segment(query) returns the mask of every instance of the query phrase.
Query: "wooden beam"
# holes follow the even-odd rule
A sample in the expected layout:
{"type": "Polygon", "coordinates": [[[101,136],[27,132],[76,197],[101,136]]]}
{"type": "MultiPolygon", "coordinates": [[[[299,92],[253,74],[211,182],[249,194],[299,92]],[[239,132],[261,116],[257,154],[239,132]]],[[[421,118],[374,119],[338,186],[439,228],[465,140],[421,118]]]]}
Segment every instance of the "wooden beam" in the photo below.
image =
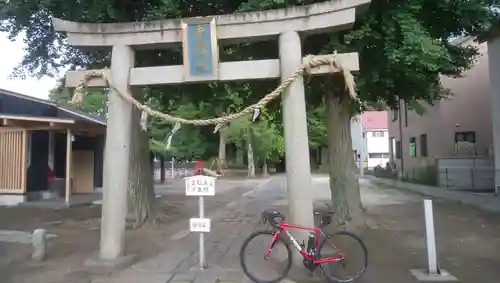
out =
{"type": "Polygon", "coordinates": [[[2,123],[5,128],[21,128],[26,130],[35,131],[60,131],[64,130],[69,127],[68,126],[59,124],[54,124],[54,126],[46,125],[41,125],[38,123],[34,123],[26,122],[28,123],[18,122],[14,122],[11,120],[6,120],[5,118],[3,123],[2,123]]]}
{"type": "Polygon", "coordinates": [[[0,119],[2,119],[5,121],[11,120],[12,121],[20,121],[41,122],[52,123],[69,124],[74,124],[76,120],[68,119],[56,118],[48,117],[28,116],[24,116],[8,115],[0,114],[0,119]]]}
{"type": "Polygon", "coordinates": [[[22,184],[23,193],[26,193],[27,189],[27,157],[28,137],[28,133],[25,129],[23,132],[22,143],[22,149],[21,154],[22,162],[21,166],[22,184]]]}
{"type": "Polygon", "coordinates": [[[26,129],[26,130],[35,131],[64,131],[68,128],[67,127],[59,126],[52,127],[48,126],[25,126],[27,127],[22,127],[26,129]]]}
{"type": "Polygon", "coordinates": [[[21,127],[17,127],[18,126],[14,127],[0,127],[0,133],[5,132],[9,132],[23,130],[25,129],[21,127]]]}
{"type": "MultiPolygon", "coordinates": [[[[229,62],[220,62],[219,69],[218,80],[223,81],[250,80],[254,80],[276,78],[280,78],[280,61],[276,59],[260,60],[229,62]]],[[[129,75],[129,84],[132,86],[140,86],[164,84],[178,84],[192,82],[185,79],[183,65],[177,65],[173,66],[145,67],[131,69],[129,75]]],[[[337,55],[341,63],[351,71],[359,71],[358,53],[345,53],[337,55]]],[[[81,81],[86,73],[83,69],[78,71],[68,71],[66,74],[66,85],[69,87],[76,87],[81,81]]],[[[312,75],[328,74],[332,72],[330,66],[322,66],[311,70],[312,75]]],[[[106,82],[101,78],[94,78],[88,84],[89,87],[106,87],[106,82]]],[[[302,60],[305,62],[309,59],[306,57],[302,60]]],[[[317,57],[323,57],[329,55],[320,55],[317,57]]]]}
{"type": "Polygon", "coordinates": [[[66,134],[66,160],[65,191],[65,201],[66,205],[70,205],[71,192],[72,166],[71,162],[72,160],[72,133],[71,129],[67,129],[66,134]]]}

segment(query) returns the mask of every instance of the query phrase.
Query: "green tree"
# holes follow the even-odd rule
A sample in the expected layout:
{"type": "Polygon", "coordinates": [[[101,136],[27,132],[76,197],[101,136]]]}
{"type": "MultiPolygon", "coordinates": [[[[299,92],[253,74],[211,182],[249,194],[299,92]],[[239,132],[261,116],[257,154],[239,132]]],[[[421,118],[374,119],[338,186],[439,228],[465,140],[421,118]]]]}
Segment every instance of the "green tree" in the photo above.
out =
{"type": "Polygon", "coordinates": [[[307,115],[308,134],[310,151],[314,154],[310,158],[315,162],[311,162],[316,165],[326,165],[327,163],[322,158],[323,154],[321,153],[327,148],[326,123],[326,109],[323,103],[319,105],[314,105],[308,104],[307,115]]]}
{"type": "Polygon", "coordinates": [[[495,15],[486,9],[487,1],[474,0],[440,1],[416,0],[414,1],[373,1],[365,15],[359,18],[352,31],[332,36],[324,51],[338,50],[342,52],[349,51],[358,51],[360,58],[360,70],[357,81],[361,105],[349,99],[341,80],[328,80],[323,85],[327,109],[327,131],[329,150],[330,185],[332,192],[332,200],[339,224],[350,220],[363,221],[363,216],[359,192],[359,186],[354,177],[355,164],[352,155],[351,141],[350,128],[350,120],[353,114],[363,109],[362,105],[369,105],[382,102],[390,107],[398,107],[400,99],[416,105],[421,101],[431,102],[445,94],[438,75],[454,76],[471,67],[478,52],[474,47],[455,45],[449,41],[453,37],[477,34],[487,28],[495,15]]]}
{"type": "Polygon", "coordinates": [[[251,116],[247,116],[231,121],[227,130],[228,140],[235,144],[238,149],[247,152],[248,177],[255,178],[255,161],[256,159],[262,163],[264,176],[268,174],[267,168],[270,161],[276,161],[284,155],[284,142],[282,134],[279,128],[270,118],[266,111],[262,112],[254,123],[251,116]]]}
{"type": "Polygon", "coordinates": [[[80,104],[73,105],[71,102],[73,94],[69,89],[63,86],[64,82],[62,81],[57,82],[59,85],[52,89],[49,94],[49,100],[53,101],[59,105],[78,109],[86,113],[101,116],[105,115],[106,113],[107,89],[90,89],[86,92],[85,96],[85,100],[80,104]]]}
{"type": "Polygon", "coordinates": [[[257,123],[252,126],[252,132],[254,140],[255,154],[262,165],[262,171],[263,175],[268,175],[268,164],[271,162],[276,162],[283,157],[285,152],[284,143],[283,133],[275,123],[273,123],[273,120],[264,117],[257,123]]]}
{"type": "MultiPolygon", "coordinates": [[[[443,92],[438,75],[455,75],[471,67],[477,53],[476,49],[450,44],[450,38],[465,35],[473,35],[484,30],[496,15],[485,7],[492,1],[477,0],[433,1],[429,0],[395,1],[373,0],[365,15],[359,16],[352,31],[308,37],[304,44],[303,54],[331,53],[332,49],[341,52],[358,51],[360,58],[361,70],[357,77],[359,101],[354,101],[347,96],[342,80],[331,76],[311,81],[311,86],[308,90],[309,104],[318,105],[324,99],[327,112],[325,125],[328,138],[330,182],[333,206],[336,211],[337,223],[342,224],[350,220],[363,219],[358,185],[354,172],[350,134],[350,117],[372,103],[382,103],[395,108],[400,100],[416,103],[439,99],[443,92]]],[[[176,0],[128,1],[116,5],[111,1],[104,0],[97,3],[93,1],[64,2],[60,0],[32,1],[9,0],[0,11],[0,30],[8,32],[12,38],[24,29],[26,35],[25,40],[28,45],[23,61],[15,73],[20,75],[24,73],[40,76],[53,73],[55,68],[65,65],[89,67],[101,67],[109,65],[109,52],[87,52],[66,46],[64,36],[48,29],[51,17],[83,22],[123,22],[209,15],[287,7],[321,1],[271,1],[257,0],[235,1],[184,1],[176,0]]],[[[163,87],[156,95],[166,111],[173,111],[171,101],[180,104],[191,102],[195,104],[222,92],[212,92],[207,84],[163,87]],[[199,97],[209,93],[209,97],[199,97]]],[[[250,45],[243,44],[222,48],[221,60],[255,59],[277,57],[275,43],[264,42],[250,45]]],[[[164,51],[145,51],[137,53],[138,65],[180,64],[180,51],[164,51]]],[[[260,83],[251,85],[250,96],[266,94],[270,85],[260,83]]]]}
{"type": "Polygon", "coordinates": [[[227,136],[229,140],[235,144],[238,149],[242,151],[247,153],[248,178],[252,178],[255,177],[255,171],[254,148],[254,139],[252,131],[252,122],[250,116],[245,116],[232,121],[231,121],[228,127],[227,132],[227,136]]]}

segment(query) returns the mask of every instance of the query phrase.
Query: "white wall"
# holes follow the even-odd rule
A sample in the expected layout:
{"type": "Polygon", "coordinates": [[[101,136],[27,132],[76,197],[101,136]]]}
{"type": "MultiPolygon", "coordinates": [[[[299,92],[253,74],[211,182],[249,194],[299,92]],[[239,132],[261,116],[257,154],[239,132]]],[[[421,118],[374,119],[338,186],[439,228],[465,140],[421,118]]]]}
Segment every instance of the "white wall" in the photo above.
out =
{"type": "Polygon", "coordinates": [[[365,131],[366,142],[366,146],[368,159],[368,168],[373,168],[377,166],[385,167],[387,163],[390,159],[389,148],[389,134],[387,128],[382,130],[365,131]]]}
{"type": "Polygon", "coordinates": [[[351,121],[351,133],[352,143],[353,153],[355,150],[358,155],[360,155],[361,160],[356,157],[356,158],[358,169],[360,165],[361,167],[360,162],[362,165],[362,150],[364,153],[364,155],[366,155],[365,140],[363,136],[364,131],[363,129],[362,122],[356,118],[352,118],[351,121]]]}
{"type": "Polygon", "coordinates": [[[361,121],[356,120],[358,119],[353,118],[352,120],[351,118],[351,132],[352,144],[353,150],[355,150],[359,153],[364,143],[364,141],[362,137],[363,131],[363,129],[361,121]]]}
{"type": "Polygon", "coordinates": [[[493,149],[494,153],[495,175],[495,190],[498,195],[500,192],[500,113],[498,110],[500,106],[500,37],[496,37],[488,41],[488,45],[487,45],[489,56],[488,55],[489,63],[489,76],[491,91],[491,98],[492,116],[493,128],[494,144],[493,149]]]}
{"type": "Polygon", "coordinates": [[[389,135],[388,130],[378,130],[376,131],[367,131],[366,133],[367,145],[367,152],[370,153],[389,153],[389,135]]]}

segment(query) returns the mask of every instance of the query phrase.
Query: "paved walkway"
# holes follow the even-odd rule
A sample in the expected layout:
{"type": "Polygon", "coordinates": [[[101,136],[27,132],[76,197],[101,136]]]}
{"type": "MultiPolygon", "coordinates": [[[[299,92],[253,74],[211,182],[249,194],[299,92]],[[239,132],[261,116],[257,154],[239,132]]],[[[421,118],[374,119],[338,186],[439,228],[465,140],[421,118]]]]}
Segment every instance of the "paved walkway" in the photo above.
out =
{"type": "MultiPolygon", "coordinates": [[[[199,271],[198,256],[199,237],[197,233],[189,233],[185,231],[180,231],[176,240],[171,243],[173,248],[155,257],[139,263],[108,278],[95,279],[91,283],[130,283],[146,282],[151,283],[183,283],[190,282],[199,283],[230,282],[241,282],[244,277],[240,267],[239,252],[243,240],[254,230],[261,227],[259,218],[260,212],[266,208],[267,203],[256,197],[260,190],[268,190],[276,180],[271,179],[267,183],[245,194],[238,200],[231,202],[208,217],[212,219],[212,232],[206,234],[205,243],[207,270],[199,271]]],[[[278,198],[279,194],[269,195],[268,201],[278,198]]]]}
{"type": "Polygon", "coordinates": [[[496,196],[492,193],[479,193],[467,192],[448,190],[444,188],[423,185],[406,182],[404,182],[397,180],[382,178],[371,176],[366,176],[366,178],[376,183],[391,186],[398,188],[407,190],[428,196],[454,201],[473,206],[486,211],[496,212],[500,212],[500,197],[496,196]]]}
{"type": "MultiPolygon", "coordinates": [[[[258,223],[261,210],[271,207],[285,210],[286,194],[284,177],[274,177],[271,181],[223,207],[209,216],[213,222],[212,232],[207,235],[206,246],[208,269],[204,271],[198,270],[198,239],[197,234],[184,233],[185,237],[180,237],[172,242],[172,248],[161,253],[156,257],[140,262],[129,268],[116,273],[111,277],[94,279],[91,283],[238,283],[249,282],[242,273],[239,260],[239,250],[243,241],[253,230],[264,228],[258,223]]],[[[395,283],[417,283],[416,278],[410,273],[410,269],[422,269],[426,267],[425,231],[423,226],[421,195],[388,187],[381,187],[366,179],[360,181],[362,198],[369,220],[369,227],[356,231],[362,238],[369,250],[369,265],[367,271],[357,282],[372,283],[380,282],[395,283]]],[[[500,248],[500,221],[491,215],[454,203],[436,201],[434,207],[438,256],[440,266],[459,279],[459,282],[474,283],[498,283],[500,256],[498,252],[500,248]]],[[[329,199],[328,177],[315,175],[312,186],[315,203],[319,205],[329,199]]],[[[310,282],[310,279],[294,280],[301,283],[310,282]]]]}

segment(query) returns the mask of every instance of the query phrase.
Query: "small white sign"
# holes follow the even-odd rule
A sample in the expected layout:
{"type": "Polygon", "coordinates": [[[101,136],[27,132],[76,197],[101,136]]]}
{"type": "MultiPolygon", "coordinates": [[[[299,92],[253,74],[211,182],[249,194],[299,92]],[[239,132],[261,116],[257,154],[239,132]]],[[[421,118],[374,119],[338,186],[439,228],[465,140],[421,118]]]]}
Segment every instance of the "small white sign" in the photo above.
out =
{"type": "Polygon", "coordinates": [[[208,176],[196,175],[197,176],[186,177],[185,182],[186,196],[215,196],[215,182],[216,178],[208,176]]]}
{"type": "Polygon", "coordinates": [[[211,224],[211,219],[205,218],[191,218],[190,221],[190,231],[193,232],[210,232],[211,224]]]}

